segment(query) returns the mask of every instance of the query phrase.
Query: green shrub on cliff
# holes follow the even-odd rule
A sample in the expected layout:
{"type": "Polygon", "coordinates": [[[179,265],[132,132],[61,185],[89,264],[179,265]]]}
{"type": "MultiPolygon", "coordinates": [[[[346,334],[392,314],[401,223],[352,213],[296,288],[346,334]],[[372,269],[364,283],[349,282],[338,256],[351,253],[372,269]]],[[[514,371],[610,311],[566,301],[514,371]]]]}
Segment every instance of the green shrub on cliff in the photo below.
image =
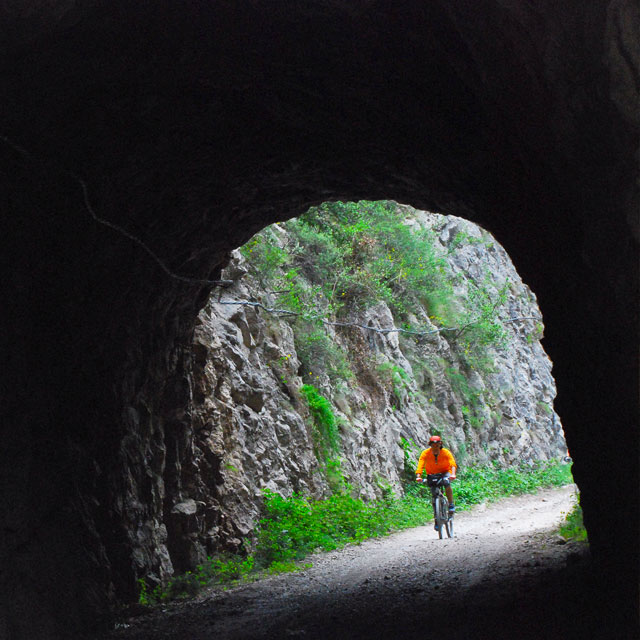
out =
{"type": "Polygon", "coordinates": [[[480,282],[469,281],[466,296],[454,296],[454,279],[447,256],[470,239],[459,233],[448,254],[437,246],[433,231],[409,223],[399,212],[397,204],[391,201],[361,202],[329,202],[310,208],[306,214],[280,225],[286,236],[267,227],[241,249],[252,271],[275,297],[277,307],[293,312],[289,319],[296,331],[299,325],[343,318],[382,302],[389,306],[398,325],[403,324],[405,329],[420,331],[421,327],[409,327],[406,322],[410,314],[422,315],[425,311],[435,325],[447,328],[447,338],[458,344],[458,355],[470,368],[487,369],[492,365],[485,355],[487,346],[504,346],[506,338],[504,327],[498,319],[498,310],[505,303],[508,283],[496,291],[489,274],[480,282]]]}
{"type": "Polygon", "coordinates": [[[289,223],[287,227],[299,244],[291,255],[312,281],[322,284],[325,296],[335,311],[362,309],[384,300],[397,315],[451,299],[452,287],[446,261],[434,248],[434,236],[430,230],[409,227],[398,213],[396,203],[388,201],[330,202],[312,208],[303,216],[289,223]],[[325,250],[328,254],[310,262],[310,250],[325,250]]]}
{"type": "Polygon", "coordinates": [[[269,226],[267,228],[255,236],[247,243],[240,248],[240,252],[244,255],[251,270],[253,275],[258,278],[263,286],[276,277],[279,270],[288,260],[288,255],[286,251],[279,246],[277,236],[269,226]]]}
{"type": "Polygon", "coordinates": [[[331,382],[335,384],[344,381],[350,380],[353,376],[347,355],[330,337],[324,327],[316,322],[306,322],[301,319],[296,322],[294,336],[296,351],[301,364],[301,377],[305,382],[310,384],[316,381],[326,374],[331,382]]]}
{"type": "Polygon", "coordinates": [[[324,461],[328,460],[339,451],[340,443],[340,439],[338,427],[338,421],[333,412],[330,402],[323,396],[318,391],[314,386],[306,384],[301,387],[300,391],[306,399],[313,420],[314,428],[314,442],[316,449],[318,459],[324,461]]]}

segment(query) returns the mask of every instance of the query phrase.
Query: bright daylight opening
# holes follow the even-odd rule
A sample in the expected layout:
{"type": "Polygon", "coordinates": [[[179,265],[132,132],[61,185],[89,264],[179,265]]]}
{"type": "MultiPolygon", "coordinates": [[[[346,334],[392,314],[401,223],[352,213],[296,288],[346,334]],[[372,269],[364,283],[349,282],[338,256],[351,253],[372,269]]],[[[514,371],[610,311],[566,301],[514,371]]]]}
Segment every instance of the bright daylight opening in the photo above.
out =
{"type": "MultiPolygon", "coordinates": [[[[480,556],[501,553],[542,529],[556,539],[552,551],[586,543],[561,421],[553,409],[556,390],[550,361],[543,348],[544,322],[534,294],[521,279],[506,252],[488,232],[465,219],[417,210],[391,201],[327,202],[290,221],[269,225],[234,253],[222,277],[234,284],[214,293],[200,315],[195,338],[195,431],[199,449],[216,459],[218,501],[227,521],[212,533],[210,555],[195,571],[154,586],[142,582],[141,603],[164,601],[211,585],[232,583],[258,575],[307,570],[314,565],[310,555],[429,523],[419,535],[440,546],[492,537],[494,548],[478,547],[480,556]],[[434,447],[437,470],[456,477],[438,496],[428,484],[423,463],[433,453],[428,439],[439,435],[444,451],[434,447]],[[508,496],[521,496],[496,511],[491,505],[508,496]]],[[[528,567],[540,567],[546,555],[532,544],[521,551],[528,567]]]]}

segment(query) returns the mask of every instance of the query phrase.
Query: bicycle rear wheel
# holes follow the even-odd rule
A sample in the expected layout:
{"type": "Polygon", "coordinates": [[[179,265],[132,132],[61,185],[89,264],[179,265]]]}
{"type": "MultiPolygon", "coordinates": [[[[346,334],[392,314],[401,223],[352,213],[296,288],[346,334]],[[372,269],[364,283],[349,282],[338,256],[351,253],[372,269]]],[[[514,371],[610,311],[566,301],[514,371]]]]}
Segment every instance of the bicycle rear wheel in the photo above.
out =
{"type": "Polygon", "coordinates": [[[454,534],[453,533],[453,515],[451,515],[448,519],[445,524],[446,531],[449,538],[452,538],[454,534]]]}

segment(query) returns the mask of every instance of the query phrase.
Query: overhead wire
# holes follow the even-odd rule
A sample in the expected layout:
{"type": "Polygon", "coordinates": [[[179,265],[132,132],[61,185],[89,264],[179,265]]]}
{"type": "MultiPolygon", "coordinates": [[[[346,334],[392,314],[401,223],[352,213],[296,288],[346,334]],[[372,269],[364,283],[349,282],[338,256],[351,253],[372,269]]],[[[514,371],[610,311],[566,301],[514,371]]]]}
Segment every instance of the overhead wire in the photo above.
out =
{"type": "MultiPolygon", "coordinates": [[[[341,322],[328,320],[322,316],[315,314],[310,315],[285,309],[280,309],[272,307],[268,307],[259,302],[247,300],[216,300],[214,304],[228,305],[251,306],[249,307],[260,308],[266,312],[281,317],[303,317],[310,320],[319,320],[322,324],[330,326],[347,327],[354,327],[383,334],[396,333],[401,333],[411,335],[422,336],[431,335],[448,331],[455,332],[460,332],[478,322],[478,320],[470,322],[461,327],[443,327],[422,331],[413,330],[396,327],[385,329],[380,328],[355,322],[341,322]]],[[[537,320],[542,321],[542,317],[538,316],[522,316],[507,319],[502,322],[507,323],[511,323],[523,320],[537,320]]]]}

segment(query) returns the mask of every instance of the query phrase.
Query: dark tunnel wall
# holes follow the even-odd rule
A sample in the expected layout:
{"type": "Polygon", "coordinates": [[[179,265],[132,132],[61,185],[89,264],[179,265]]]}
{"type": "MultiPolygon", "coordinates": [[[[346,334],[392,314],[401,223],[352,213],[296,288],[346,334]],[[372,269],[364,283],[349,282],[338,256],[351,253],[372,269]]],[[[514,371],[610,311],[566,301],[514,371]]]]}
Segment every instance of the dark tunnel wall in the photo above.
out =
{"type": "Polygon", "coordinates": [[[556,406],[565,426],[596,565],[608,576],[635,574],[630,580],[612,580],[617,610],[636,617],[638,552],[638,190],[638,8],[633,1],[528,3],[523,0],[259,3],[50,2],[0,10],[3,38],[0,138],[3,263],[2,388],[0,638],[56,638],[106,621],[114,603],[135,599],[135,576],[154,563],[153,536],[138,527],[151,516],[158,518],[189,483],[190,339],[196,314],[212,287],[197,280],[216,278],[227,254],[264,225],[302,213],[309,205],[329,199],[387,198],[474,220],[494,232],[538,297],[547,325],[545,347],[554,362],[559,394],[556,406]],[[132,536],[148,535],[145,554],[132,554],[132,536]],[[602,460],[596,452],[604,440],[616,453],[602,460]],[[172,454],[155,460],[160,440],[172,454]],[[625,491],[610,491],[608,472],[625,491]],[[167,271],[196,279],[190,282],[170,276],[167,271]]]}

